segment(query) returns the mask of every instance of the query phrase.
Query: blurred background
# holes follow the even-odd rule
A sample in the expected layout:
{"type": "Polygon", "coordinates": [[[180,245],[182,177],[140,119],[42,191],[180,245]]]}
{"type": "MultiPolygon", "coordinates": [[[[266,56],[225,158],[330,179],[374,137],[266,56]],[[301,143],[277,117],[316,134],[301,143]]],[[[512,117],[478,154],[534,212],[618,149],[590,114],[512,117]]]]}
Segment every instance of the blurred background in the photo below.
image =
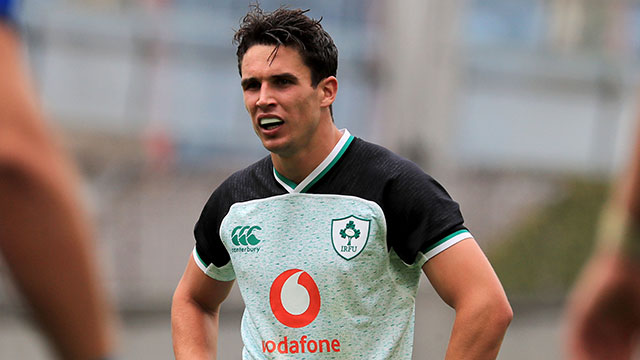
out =
{"type": "MultiPolygon", "coordinates": [[[[340,89],[333,111],[337,125],[366,140],[379,143],[411,159],[445,185],[461,206],[469,227],[493,263],[514,307],[515,315],[499,359],[559,359],[562,353],[562,305],[580,266],[590,252],[596,220],[609,185],[626,158],[638,114],[638,72],[640,68],[640,0],[335,0],[318,2],[290,0],[291,7],[310,8],[336,42],[340,55],[338,74],[340,89]]],[[[171,297],[194,244],[192,228],[211,191],[228,175],[267,154],[252,131],[243,103],[232,37],[250,2],[233,0],[65,0],[24,0],[20,14],[25,55],[45,111],[84,176],[83,193],[94,219],[103,279],[122,317],[120,349],[122,359],[172,359],[169,312],[171,297]]],[[[38,335],[0,262],[0,359],[48,359],[46,344],[38,335]]],[[[415,358],[443,358],[453,315],[425,281],[418,296],[415,358]]],[[[240,359],[239,325],[243,305],[236,288],[222,309],[220,359],[240,359]]],[[[275,10],[282,1],[262,0],[264,10],[275,10]]]]}

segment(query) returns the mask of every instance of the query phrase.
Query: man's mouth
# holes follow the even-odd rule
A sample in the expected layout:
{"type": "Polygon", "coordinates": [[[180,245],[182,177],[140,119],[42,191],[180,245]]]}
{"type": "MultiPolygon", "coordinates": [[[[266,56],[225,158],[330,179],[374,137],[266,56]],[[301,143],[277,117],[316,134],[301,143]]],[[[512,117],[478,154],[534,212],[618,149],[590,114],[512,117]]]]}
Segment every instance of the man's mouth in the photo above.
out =
{"type": "Polygon", "coordinates": [[[270,130],[275,128],[283,124],[285,122],[280,119],[276,118],[263,118],[259,120],[259,126],[264,129],[266,130],[270,130]]]}

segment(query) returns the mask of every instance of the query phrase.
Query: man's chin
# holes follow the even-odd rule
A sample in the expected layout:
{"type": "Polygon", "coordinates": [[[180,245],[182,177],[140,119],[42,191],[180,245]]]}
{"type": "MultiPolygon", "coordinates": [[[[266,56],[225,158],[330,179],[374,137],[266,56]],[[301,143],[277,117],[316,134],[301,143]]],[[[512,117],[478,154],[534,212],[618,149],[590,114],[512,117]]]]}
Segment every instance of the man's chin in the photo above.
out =
{"type": "Polygon", "coordinates": [[[283,145],[277,142],[270,140],[264,141],[263,139],[262,143],[263,147],[270,152],[275,153],[277,153],[282,150],[283,146],[283,145]]]}
{"type": "Polygon", "coordinates": [[[289,148],[286,143],[279,141],[271,141],[267,140],[269,141],[262,141],[263,147],[271,153],[275,155],[286,157],[288,156],[290,151],[289,148]]]}

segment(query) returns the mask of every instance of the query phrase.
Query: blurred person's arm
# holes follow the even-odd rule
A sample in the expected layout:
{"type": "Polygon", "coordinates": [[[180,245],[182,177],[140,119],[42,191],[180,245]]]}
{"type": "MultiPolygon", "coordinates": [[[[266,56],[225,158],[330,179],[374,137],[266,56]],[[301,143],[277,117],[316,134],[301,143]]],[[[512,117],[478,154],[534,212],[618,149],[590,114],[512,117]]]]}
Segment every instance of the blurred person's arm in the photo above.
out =
{"type": "Polygon", "coordinates": [[[640,324],[640,263],[625,256],[598,252],[590,259],[582,273],[579,281],[571,294],[568,306],[568,359],[576,360],[623,359],[630,359],[637,346],[640,324]]]}
{"type": "Polygon", "coordinates": [[[218,323],[220,306],[231,290],[234,281],[218,281],[206,275],[196,264],[192,256],[190,257],[185,271],[177,287],[173,297],[171,313],[173,346],[176,359],[211,359],[216,357],[217,351],[218,323]]]}
{"type": "Polygon", "coordinates": [[[109,308],[98,279],[94,245],[91,241],[90,226],[76,194],[77,188],[73,172],[45,125],[23,64],[19,39],[13,28],[0,21],[0,178],[0,250],[17,286],[32,309],[35,317],[62,359],[97,359],[107,356],[112,351],[113,331],[109,308]]]}
{"type": "Polygon", "coordinates": [[[610,200],[603,210],[598,231],[596,249],[583,270],[569,299],[567,312],[568,318],[568,354],[570,359],[629,359],[637,346],[640,334],[640,119],[639,117],[636,142],[626,170],[614,189],[610,200]]]}
{"type": "Polygon", "coordinates": [[[460,359],[495,359],[498,354],[502,341],[513,315],[505,293],[495,273],[488,260],[473,238],[469,238],[458,243],[427,261],[423,267],[424,272],[435,289],[442,299],[455,310],[456,315],[445,358],[449,360],[460,359]]]}

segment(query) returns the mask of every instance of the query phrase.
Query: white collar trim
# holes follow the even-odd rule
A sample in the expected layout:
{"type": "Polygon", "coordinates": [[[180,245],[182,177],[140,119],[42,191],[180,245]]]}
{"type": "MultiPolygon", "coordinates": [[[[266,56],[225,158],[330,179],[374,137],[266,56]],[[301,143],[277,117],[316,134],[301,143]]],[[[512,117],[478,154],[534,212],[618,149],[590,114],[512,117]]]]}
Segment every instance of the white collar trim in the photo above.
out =
{"type": "Polygon", "coordinates": [[[321,178],[328,169],[334,165],[340,155],[341,156],[353,139],[353,138],[347,129],[340,130],[343,134],[338,142],[329,154],[303,181],[296,185],[291,181],[287,179],[282,175],[278,173],[274,165],[273,170],[275,179],[290,193],[300,193],[304,192],[314,183],[321,178]]]}

